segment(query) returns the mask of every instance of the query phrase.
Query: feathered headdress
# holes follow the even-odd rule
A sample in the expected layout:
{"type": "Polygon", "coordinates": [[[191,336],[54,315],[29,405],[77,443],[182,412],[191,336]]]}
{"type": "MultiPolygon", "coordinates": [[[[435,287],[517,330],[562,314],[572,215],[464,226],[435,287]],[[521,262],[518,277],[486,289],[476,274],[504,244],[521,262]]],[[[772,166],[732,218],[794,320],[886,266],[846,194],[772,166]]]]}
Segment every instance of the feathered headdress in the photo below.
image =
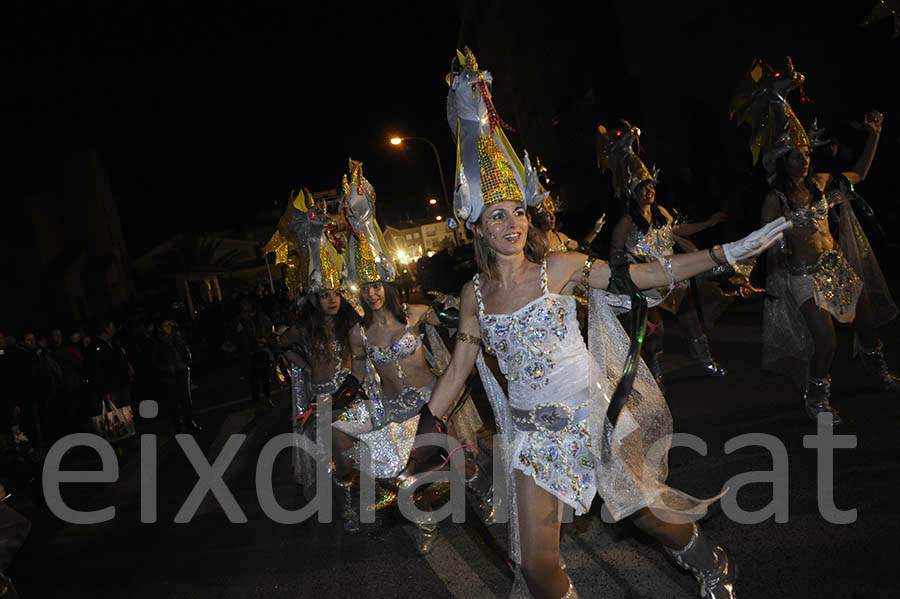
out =
{"type": "Polygon", "coordinates": [[[655,167],[650,170],[632,148],[635,143],[639,145],[640,129],[631,125],[626,121],[622,121],[622,125],[613,130],[608,130],[605,126],[598,124],[597,131],[597,157],[598,167],[605,171],[610,171],[613,190],[617,197],[629,198],[639,185],[647,180],[656,185],[658,181],[659,170],[655,167]]]}
{"type": "Polygon", "coordinates": [[[349,264],[348,275],[352,282],[360,286],[375,282],[392,282],[396,275],[396,268],[387,251],[387,245],[375,217],[375,191],[371,184],[362,176],[362,163],[349,159],[349,173],[343,176],[340,209],[346,218],[350,229],[346,256],[349,264]]]}
{"type": "Polygon", "coordinates": [[[445,77],[449,88],[447,100],[447,117],[457,145],[454,202],[456,220],[451,226],[458,222],[475,223],[486,206],[503,201],[522,202],[528,206],[535,206],[541,203],[548,194],[540,188],[537,175],[525,151],[522,162],[518,159],[502,129],[513,130],[498,114],[493,104],[491,91],[492,77],[488,71],[480,71],[474,55],[466,46],[464,52],[457,50],[456,67],[445,77]]]}

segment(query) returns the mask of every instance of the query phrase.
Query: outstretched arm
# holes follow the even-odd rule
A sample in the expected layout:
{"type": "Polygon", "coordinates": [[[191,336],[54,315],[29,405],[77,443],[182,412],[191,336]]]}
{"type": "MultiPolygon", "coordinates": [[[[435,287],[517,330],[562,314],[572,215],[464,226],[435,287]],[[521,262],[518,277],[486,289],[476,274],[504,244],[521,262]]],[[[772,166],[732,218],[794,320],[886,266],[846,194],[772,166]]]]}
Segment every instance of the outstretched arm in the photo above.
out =
{"type": "MultiPolygon", "coordinates": [[[[791,227],[791,223],[780,217],[770,223],[740,240],[710,249],[672,256],[667,259],[671,269],[671,273],[675,281],[685,280],[720,264],[740,262],[759,255],[780,239],[783,231],[791,227]]],[[[639,289],[647,289],[668,286],[670,282],[668,275],[659,261],[630,265],[630,276],[639,289]]],[[[609,284],[610,269],[606,263],[598,263],[591,271],[589,281],[591,287],[606,289],[609,284]]]]}
{"type": "Polygon", "coordinates": [[[470,281],[463,289],[461,298],[459,331],[450,362],[444,372],[438,379],[435,385],[428,405],[430,410],[435,416],[442,418],[445,412],[449,410],[462,389],[471,371],[481,347],[477,308],[475,298],[473,285],[470,281]]]}
{"type": "Polygon", "coordinates": [[[673,227],[673,232],[680,236],[690,236],[710,228],[727,219],[727,212],[721,211],[713,214],[707,220],[700,222],[682,223],[673,227]]]}

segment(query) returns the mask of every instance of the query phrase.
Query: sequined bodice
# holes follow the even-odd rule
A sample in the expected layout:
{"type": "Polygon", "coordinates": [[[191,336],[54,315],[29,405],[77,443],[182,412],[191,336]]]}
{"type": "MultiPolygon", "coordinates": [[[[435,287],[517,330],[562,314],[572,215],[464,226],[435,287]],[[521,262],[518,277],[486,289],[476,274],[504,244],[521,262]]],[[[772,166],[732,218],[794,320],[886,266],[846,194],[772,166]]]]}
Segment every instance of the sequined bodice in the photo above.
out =
{"type": "Polygon", "coordinates": [[[501,370],[507,379],[510,404],[514,407],[528,409],[549,397],[558,402],[577,405],[585,400],[588,389],[589,356],[579,331],[574,297],[549,293],[546,284],[545,266],[542,266],[542,295],[511,314],[487,314],[482,301],[478,274],[473,280],[479,311],[479,319],[483,340],[488,351],[496,355],[501,370]]]}
{"type": "Polygon", "coordinates": [[[374,364],[382,365],[397,362],[406,358],[414,354],[422,344],[421,338],[407,328],[405,332],[397,342],[387,346],[375,346],[370,344],[366,336],[364,328],[360,327],[362,337],[367,355],[371,359],[374,364]]]}
{"type": "Polygon", "coordinates": [[[796,210],[792,209],[786,197],[779,192],[779,196],[782,201],[782,214],[797,227],[807,228],[817,226],[816,221],[821,221],[826,219],[828,215],[829,203],[824,194],[818,201],[814,202],[807,206],[796,210]]]}
{"type": "Polygon", "coordinates": [[[669,223],[661,227],[650,227],[647,232],[642,234],[636,226],[632,226],[625,241],[625,248],[626,252],[640,259],[657,258],[674,254],[674,240],[672,223],[669,223]]]}

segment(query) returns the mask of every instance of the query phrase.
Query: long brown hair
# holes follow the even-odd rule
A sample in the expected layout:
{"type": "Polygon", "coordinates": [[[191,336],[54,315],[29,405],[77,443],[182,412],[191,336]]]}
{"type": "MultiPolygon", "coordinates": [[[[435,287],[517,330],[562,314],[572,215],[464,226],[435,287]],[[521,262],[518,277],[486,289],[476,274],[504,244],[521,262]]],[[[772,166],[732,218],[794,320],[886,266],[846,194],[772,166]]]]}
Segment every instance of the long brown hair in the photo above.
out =
{"type": "Polygon", "coordinates": [[[816,183],[814,177],[815,172],[812,167],[812,159],[810,159],[810,164],[807,176],[799,184],[790,178],[787,171],[787,159],[791,152],[779,156],[776,160],[776,178],[771,186],[780,191],[788,198],[794,193],[800,191],[802,185],[810,192],[811,198],[811,204],[819,201],[824,194],[822,190],[816,183]]]}
{"type": "Polygon", "coordinates": [[[359,321],[359,316],[349,303],[340,295],[340,306],[338,312],[334,317],[333,338],[325,324],[326,316],[321,307],[318,292],[311,292],[301,301],[297,315],[297,327],[300,333],[301,344],[310,357],[330,345],[331,341],[336,340],[340,342],[345,352],[349,351],[349,332],[359,321]]]}
{"type": "MultiPolygon", "coordinates": [[[[485,239],[475,234],[474,239],[474,245],[476,262],[479,272],[483,273],[489,278],[497,277],[497,258],[494,250],[485,239]]],[[[541,264],[548,250],[547,236],[529,222],[524,253],[527,260],[536,264],[541,264]]],[[[481,217],[478,218],[477,225],[481,225],[481,217]]]]}
{"type": "MultiPolygon", "coordinates": [[[[408,324],[408,320],[406,312],[403,307],[399,294],[393,283],[382,281],[381,283],[384,289],[385,301],[384,307],[392,314],[397,321],[404,325],[408,324]]],[[[367,327],[371,325],[374,317],[374,314],[363,297],[360,300],[362,304],[364,312],[362,323],[363,327],[367,327]]]]}

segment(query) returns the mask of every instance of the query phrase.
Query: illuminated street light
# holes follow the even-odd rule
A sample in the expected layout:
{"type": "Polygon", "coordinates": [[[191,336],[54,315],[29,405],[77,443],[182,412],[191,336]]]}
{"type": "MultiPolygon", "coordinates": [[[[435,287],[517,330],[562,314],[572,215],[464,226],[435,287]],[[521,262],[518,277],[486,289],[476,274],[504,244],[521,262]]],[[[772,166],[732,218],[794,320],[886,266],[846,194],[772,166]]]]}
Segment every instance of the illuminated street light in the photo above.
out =
{"type": "Polygon", "coordinates": [[[432,205],[436,205],[438,202],[438,200],[433,198],[429,199],[429,204],[432,205]]]}
{"type": "MultiPolygon", "coordinates": [[[[436,160],[437,168],[439,172],[443,196],[444,206],[449,214],[453,214],[453,209],[449,201],[444,175],[438,151],[434,144],[428,139],[421,137],[393,137],[389,139],[391,144],[397,146],[401,145],[403,141],[410,141],[415,140],[427,143],[433,151],[436,160]]],[[[452,232],[455,244],[459,246],[459,241],[455,228],[452,232]]],[[[441,220],[439,217],[437,220],[441,220]]]]}
{"type": "Polygon", "coordinates": [[[434,218],[438,221],[441,221],[442,220],[442,216],[440,215],[438,215],[434,218]]]}

